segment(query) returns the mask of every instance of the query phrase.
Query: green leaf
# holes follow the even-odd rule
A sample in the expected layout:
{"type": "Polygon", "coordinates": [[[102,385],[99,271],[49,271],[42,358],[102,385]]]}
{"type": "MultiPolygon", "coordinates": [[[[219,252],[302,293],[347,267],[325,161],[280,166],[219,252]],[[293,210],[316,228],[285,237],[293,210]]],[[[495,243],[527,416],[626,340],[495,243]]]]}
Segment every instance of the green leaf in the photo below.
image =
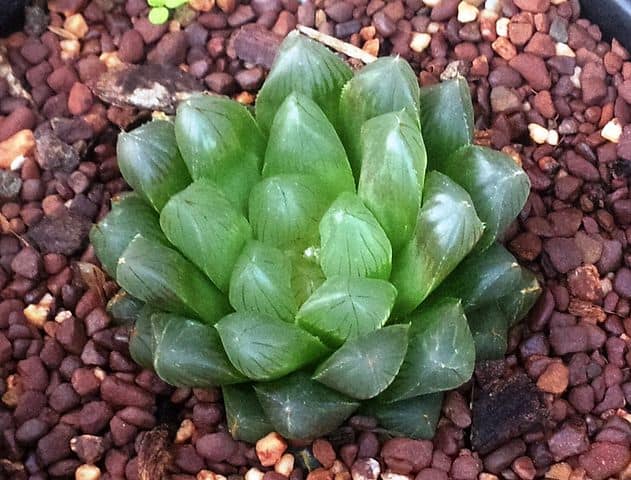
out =
{"type": "Polygon", "coordinates": [[[148,18],[151,23],[155,25],[160,25],[166,23],[169,17],[169,11],[167,8],[159,6],[161,7],[151,8],[148,15],[148,18]]]}
{"type": "Polygon", "coordinates": [[[120,259],[117,270],[117,280],[124,289],[137,298],[157,308],[174,313],[198,318],[213,324],[229,311],[229,306],[225,298],[202,272],[175,250],[139,236],[132,240],[120,259]]]}
{"type": "Polygon", "coordinates": [[[361,69],[344,87],[340,101],[340,121],[339,125],[342,140],[346,148],[353,171],[358,177],[361,167],[361,139],[359,133],[361,128],[365,121],[386,113],[397,112],[408,107],[412,112],[417,112],[419,104],[419,90],[417,78],[410,66],[406,61],[398,57],[382,57],[361,69]]]}
{"type": "Polygon", "coordinates": [[[508,322],[510,328],[523,319],[534,305],[539,297],[542,290],[536,277],[531,271],[522,267],[520,280],[515,290],[501,298],[497,301],[497,305],[503,313],[508,322]]]}
{"type": "Polygon", "coordinates": [[[443,172],[442,167],[452,154],[461,147],[472,143],[474,132],[474,115],[470,92],[466,79],[462,77],[433,85],[420,88],[420,120],[428,156],[428,167],[432,170],[437,169],[443,172]]]}
{"type": "Polygon", "coordinates": [[[379,398],[383,401],[396,401],[455,388],[468,381],[473,373],[475,361],[475,346],[460,300],[444,298],[430,305],[423,304],[418,311],[411,315],[410,339],[406,356],[398,375],[390,387],[379,398]]]}
{"type": "Polygon", "coordinates": [[[433,171],[428,174],[426,179],[423,205],[420,212],[414,237],[394,259],[391,281],[399,291],[394,311],[404,314],[411,312],[450,274],[472,249],[482,235],[484,227],[478,218],[470,197],[464,189],[443,174],[433,171]]]}
{"type": "Polygon", "coordinates": [[[189,0],[165,0],[165,1],[164,5],[170,9],[174,9],[179,7],[189,2],[187,1],[189,0]]]}
{"type": "Polygon", "coordinates": [[[139,365],[146,369],[153,370],[153,357],[154,353],[152,324],[151,317],[155,310],[149,306],[145,305],[141,310],[138,315],[130,334],[129,343],[129,351],[132,358],[139,365]]]}
{"type": "Polygon", "coordinates": [[[379,426],[392,436],[407,437],[417,439],[433,439],[441,412],[443,393],[440,392],[386,404],[375,402],[370,402],[363,411],[368,415],[378,418],[379,426]]]}
{"type": "Polygon", "coordinates": [[[230,360],[237,369],[249,378],[262,381],[277,379],[309,364],[327,354],[328,350],[319,340],[297,326],[264,314],[252,312],[240,312],[231,314],[225,317],[215,325],[230,360]]]}
{"type": "Polygon", "coordinates": [[[155,211],[135,193],[128,193],[112,200],[112,209],[108,215],[92,227],[90,234],[90,241],[93,245],[96,253],[105,271],[115,279],[118,260],[129,243],[136,235],[140,234],[146,238],[167,245],[168,241],[160,229],[159,218],[155,211]]]}
{"type": "Polygon", "coordinates": [[[475,344],[476,356],[476,361],[503,359],[505,353],[507,349],[508,320],[497,304],[490,304],[466,313],[475,344]]]}
{"type": "Polygon", "coordinates": [[[326,190],[336,195],[344,191],[354,191],[355,187],[353,175],[343,146],[335,130],[317,104],[307,96],[294,92],[281,105],[272,125],[265,157],[263,175],[267,177],[280,174],[306,174],[318,178],[326,190]]]}
{"type": "Polygon", "coordinates": [[[521,270],[515,258],[500,244],[494,244],[484,252],[467,257],[440,286],[434,293],[435,298],[447,297],[460,298],[466,313],[479,307],[493,303],[504,296],[515,290],[521,279],[521,270]]]}
{"type": "Polygon", "coordinates": [[[129,185],[139,194],[146,199],[153,208],[160,211],[169,198],[186,187],[192,181],[179,152],[172,123],[165,121],[156,120],[145,124],[129,132],[123,132],[118,135],[117,152],[118,164],[122,175],[129,185]]]}
{"type": "Polygon", "coordinates": [[[235,265],[230,283],[229,297],[232,307],[236,310],[242,312],[252,311],[268,315],[292,323],[298,306],[293,297],[291,283],[292,267],[290,261],[284,253],[275,248],[256,241],[250,241],[243,250],[235,265]]]}
{"type": "Polygon", "coordinates": [[[358,408],[359,404],[343,395],[328,388],[312,379],[304,372],[297,372],[285,378],[272,382],[258,384],[254,387],[261,406],[277,432],[287,439],[311,439],[316,438],[332,431],[338,427],[358,408]]]}
{"type": "Polygon", "coordinates": [[[296,319],[299,325],[331,346],[338,347],[345,341],[381,328],[387,321],[396,296],[396,289],[386,281],[378,279],[351,277],[333,277],[326,280],[301,307],[297,314],[296,319]]]}
{"type": "Polygon", "coordinates": [[[259,181],[265,147],[265,139],[247,108],[235,101],[226,98],[199,94],[193,96],[180,104],[177,110],[175,125],[175,132],[180,150],[193,179],[205,178],[214,181],[230,201],[242,212],[246,211],[250,190],[259,181]]]}
{"type": "Polygon", "coordinates": [[[235,439],[247,442],[253,444],[270,432],[275,430],[264,413],[253,388],[251,384],[243,384],[241,385],[229,385],[222,388],[223,399],[226,411],[227,426],[231,434],[235,439]]]}
{"type": "Polygon", "coordinates": [[[106,311],[110,314],[114,321],[114,324],[120,326],[133,325],[144,307],[144,303],[128,294],[128,293],[121,289],[109,300],[106,306],[106,311]]]}
{"type": "Polygon", "coordinates": [[[368,399],[377,395],[387,388],[395,378],[404,359],[408,342],[408,325],[393,325],[349,340],[319,366],[314,375],[314,379],[335,390],[357,399],[368,399]]]}
{"type": "Polygon", "coordinates": [[[207,180],[199,180],[171,198],[162,211],[160,218],[160,224],[167,237],[186,257],[203,271],[221,291],[227,292],[233,268],[246,242],[251,236],[250,225],[246,219],[223,194],[215,184],[207,180]]]}
{"type": "Polygon", "coordinates": [[[390,276],[392,257],[392,248],[384,230],[372,214],[355,194],[349,193],[344,193],[339,196],[322,217],[319,228],[321,243],[320,260],[322,269],[327,277],[340,276],[368,277],[386,279],[390,276]]]}
{"type": "Polygon", "coordinates": [[[384,114],[367,121],[361,129],[362,153],[362,164],[358,187],[358,195],[376,218],[386,233],[395,252],[401,249],[413,236],[421,203],[426,164],[426,155],[417,116],[404,111],[384,114]]]}
{"type": "Polygon", "coordinates": [[[314,177],[305,175],[285,174],[267,178],[254,187],[250,199],[249,219],[256,238],[268,244],[281,249],[303,250],[317,242],[318,226],[320,219],[330,204],[331,199],[328,192],[322,188],[314,177]]]}
{"type": "Polygon", "coordinates": [[[293,92],[298,92],[312,99],[322,109],[333,125],[337,125],[338,109],[338,103],[342,87],[353,74],[344,61],[322,45],[295,32],[291,32],[282,43],[270,72],[258,95],[256,103],[256,115],[258,123],[265,132],[269,132],[277,111],[288,96],[293,92]]]}
{"type": "Polygon", "coordinates": [[[292,272],[291,277],[291,285],[297,305],[302,305],[326,279],[321,269],[315,253],[315,249],[308,249],[302,254],[288,252],[291,259],[292,272]]]}
{"type": "Polygon", "coordinates": [[[445,161],[440,170],[462,186],[470,194],[479,217],[485,223],[485,230],[482,237],[476,246],[476,250],[480,251],[487,248],[502,234],[523,208],[530,191],[530,183],[527,175],[509,156],[485,147],[475,146],[467,146],[450,155],[449,161],[445,161]]]}
{"type": "Polygon", "coordinates": [[[154,345],[153,364],[155,371],[161,379],[170,384],[179,387],[190,387],[207,388],[245,381],[246,379],[232,366],[225,353],[217,331],[212,327],[189,319],[166,313],[154,313],[151,317],[153,331],[154,345]]]}

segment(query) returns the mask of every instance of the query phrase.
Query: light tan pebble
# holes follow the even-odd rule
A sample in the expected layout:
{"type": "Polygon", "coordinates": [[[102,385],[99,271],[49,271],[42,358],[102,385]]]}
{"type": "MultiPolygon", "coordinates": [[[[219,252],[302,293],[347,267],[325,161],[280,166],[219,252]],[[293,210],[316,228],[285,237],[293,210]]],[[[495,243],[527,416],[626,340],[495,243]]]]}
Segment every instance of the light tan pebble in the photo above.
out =
{"type": "Polygon", "coordinates": [[[0,168],[6,169],[11,167],[12,162],[19,157],[26,157],[32,152],[35,146],[35,139],[32,131],[25,129],[19,131],[4,141],[0,142],[0,168]]]}
{"type": "Polygon", "coordinates": [[[572,470],[571,466],[565,462],[561,462],[551,466],[545,474],[545,478],[551,480],[569,480],[572,470]]]}
{"type": "Polygon", "coordinates": [[[440,23],[436,22],[430,22],[427,27],[426,29],[427,33],[431,34],[435,34],[439,32],[441,28],[441,27],[440,23]]]}
{"type": "Polygon", "coordinates": [[[211,11],[215,4],[215,0],[189,0],[189,4],[194,10],[203,12],[207,12],[211,11]]]}
{"type": "Polygon", "coordinates": [[[559,5],[564,3],[568,0],[551,0],[551,4],[554,5],[559,5]]]}
{"type": "Polygon", "coordinates": [[[294,468],[295,461],[294,456],[290,453],[284,453],[275,465],[274,470],[278,473],[289,477],[294,468]]]}
{"type": "Polygon", "coordinates": [[[42,328],[47,320],[50,313],[50,308],[37,304],[31,304],[26,307],[23,312],[28,322],[32,325],[38,328],[42,328]]]}
{"type": "Polygon", "coordinates": [[[78,13],[68,17],[64,22],[63,28],[74,35],[79,39],[84,38],[89,31],[89,27],[82,14],[78,13]]]}
{"type": "Polygon", "coordinates": [[[614,143],[619,143],[620,138],[622,134],[622,126],[617,118],[612,118],[603,128],[601,132],[601,136],[607,140],[614,143]]]}
{"type": "Polygon", "coordinates": [[[104,52],[100,55],[99,59],[105,64],[108,69],[112,69],[122,65],[122,62],[118,56],[116,52],[104,52]]]}
{"type": "Polygon", "coordinates": [[[60,41],[61,53],[61,60],[67,61],[79,58],[81,49],[81,43],[77,40],[66,39],[60,41]]]}
{"type": "Polygon", "coordinates": [[[570,79],[575,87],[580,89],[581,88],[581,84],[580,77],[582,71],[582,67],[576,66],[574,70],[574,74],[570,77],[570,79]]]}
{"type": "Polygon", "coordinates": [[[396,473],[389,470],[388,471],[382,472],[381,475],[382,480],[412,480],[412,476],[396,473]]]}
{"type": "Polygon", "coordinates": [[[423,0],[423,3],[428,7],[432,8],[437,6],[442,0],[423,0]]]}
{"type": "Polygon", "coordinates": [[[479,11],[476,6],[471,4],[466,1],[461,1],[458,6],[458,11],[457,18],[459,22],[464,23],[469,23],[475,21],[478,17],[479,11]]]}
{"type": "Polygon", "coordinates": [[[262,480],[264,476],[263,472],[256,468],[250,468],[246,473],[244,477],[244,480],[262,480]]]}
{"type": "Polygon", "coordinates": [[[548,130],[542,126],[536,123],[532,123],[528,125],[530,137],[534,142],[538,144],[545,144],[548,136],[548,130]]]}
{"type": "Polygon", "coordinates": [[[374,56],[378,56],[379,51],[380,47],[380,42],[378,38],[372,38],[374,39],[367,40],[364,44],[362,48],[362,50],[374,56]]]}
{"type": "Polygon", "coordinates": [[[501,0],[486,0],[484,4],[484,9],[492,11],[498,14],[502,11],[502,5],[501,0]]]}
{"type": "Polygon", "coordinates": [[[552,129],[548,131],[548,136],[547,134],[546,142],[550,145],[554,146],[558,145],[559,141],[559,135],[557,131],[552,129]]]}
{"type": "Polygon", "coordinates": [[[285,452],[287,448],[287,443],[277,432],[272,432],[256,442],[255,448],[257,456],[263,467],[270,467],[276,464],[285,452]]]}
{"type": "Polygon", "coordinates": [[[570,46],[565,43],[559,42],[558,41],[555,45],[555,52],[557,56],[575,57],[576,55],[574,51],[570,46]]]}
{"type": "Polygon", "coordinates": [[[410,42],[410,49],[415,52],[420,53],[424,51],[430,45],[431,41],[431,36],[427,33],[422,33],[414,32],[412,34],[412,38],[410,42]]]}
{"type": "Polygon", "coordinates": [[[504,17],[500,17],[496,22],[496,32],[498,36],[503,37],[507,37],[508,35],[508,26],[510,22],[509,18],[504,17]]]}
{"type": "Polygon", "coordinates": [[[99,480],[101,477],[101,470],[97,466],[85,464],[78,467],[75,472],[75,480],[99,480]]]}
{"type": "Polygon", "coordinates": [[[496,475],[489,473],[483,472],[479,474],[478,480],[498,480],[498,478],[496,475]]]}
{"type": "Polygon", "coordinates": [[[193,435],[195,431],[195,426],[190,419],[184,419],[181,423],[176,433],[175,442],[176,444],[180,444],[184,443],[190,439],[193,435]]]}

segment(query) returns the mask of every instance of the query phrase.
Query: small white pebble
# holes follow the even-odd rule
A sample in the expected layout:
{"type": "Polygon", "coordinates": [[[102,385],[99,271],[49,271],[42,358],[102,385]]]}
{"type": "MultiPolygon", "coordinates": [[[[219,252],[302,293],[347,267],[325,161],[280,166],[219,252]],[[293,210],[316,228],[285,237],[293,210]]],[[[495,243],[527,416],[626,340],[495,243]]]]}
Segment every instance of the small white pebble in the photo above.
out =
{"type": "Polygon", "coordinates": [[[526,102],[523,102],[522,107],[524,112],[527,112],[531,111],[532,107],[530,103],[528,101],[524,101],[526,102]]]}
{"type": "Polygon", "coordinates": [[[423,3],[428,7],[432,8],[438,5],[443,0],[423,0],[423,3]]]}
{"type": "Polygon", "coordinates": [[[440,29],[440,24],[437,22],[430,22],[427,27],[427,33],[432,34],[438,33],[438,32],[440,29]]]}
{"type": "Polygon", "coordinates": [[[502,8],[501,0],[486,0],[484,5],[484,9],[492,11],[498,14],[501,12],[502,8]]]}
{"type": "Polygon", "coordinates": [[[508,26],[510,22],[509,18],[504,17],[497,19],[496,26],[496,32],[498,36],[503,37],[507,37],[508,35],[508,26]]]}
{"type": "Polygon", "coordinates": [[[549,130],[547,135],[546,142],[547,143],[554,146],[558,145],[559,139],[559,135],[557,131],[555,130],[549,130]]]}
{"type": "Polygon", "coordinates": [[[192,437],[195,431],[195,426],[190,419],[184,419],[178,429],[176,433],[176,437],[175,438],[174,443],[179,444],[185,443],[187,441],[192,437]]]}
{"type": "Polygon", "coordinates": [[[614,118],[608,122],[603,128],[601,132],[601,136],[607,140],[614,143],[619,143],[620,138],[622,134],[622,127],[620,123],[617,118],[614,118]]]}
{"type": "Polygon", "coordinates": [[[246,473],[244,477],[244,480],[262,480],[264,476],[264,473],[256,468],[250,468],[246,473]]]}
{"type": "Polygon", "coordinates": [[[602,291],[603,296],[605,296],[613,290],[613,288],[611,280],[607,278],[604,278],[600,280],[601,291],[602,291]]]}
{"type": "Polygon", "coordinates": [[[538,144],[542,144],[546,143],[548,136],[548,130],[542,126],[536,123],[532,123],[528,125],[530,137],[534,142],[538,144]]]}
{"type": "Polygon", "coordinates": [[[469,23],[474,21],[478,18],[479,11],[477,7],[471,4],[466,1],[461,1],[458,6],[458,13],[457,18],[459,22],[464,23],[469,23]]]}
{"type": "Polygon", "coordinates": [[[567,45],[566,43],[558,42],[555,46],[555,52],[557,56],[575,57],[576,55],[572,48],[567,45]]]}
{"type": "Polygon", "coordinates": [[[570,79],[575,87],[580,89],[581,87],[580,76],[582,71],[582,67],[576,66],[574,72],[574,73],[570,78],[570,79]]]}
{"type": "Polygon", "coordinates": [[[26,307],[23,311],[23,313],[29,323],[34,326],[39,328],[43,328],[44,324],[47,320],[50,312],[50,308],[37,304],[31,304],[26,307]]]}
{"type": "Polygon", "coordinates": [[[89,27],[83,16],[79,12],[66,18],[63,26],[65,30],[73,34],[76,38],[80,39],[84,37],[89,31],[89,27]]]}
{"type": "Polygon", "coordinates": [[[289,477],[294,468],[295,461],[294,456],[290,453],[284,453],[274,467],[275,472],[283,475],[289,477]]]}
{"type": "Polygon", "coordinates": [[[411,50],[418,53],[422,52],[430,45],[431,41],[431,35],[426,33],[422,33],[414,32],[412,34],[412,38],[409,45],[411,50]]]}
{"type": "Polygon", "coordinates": [[[555,5],[559,5],[566,2],[568,0],[551,0],[551,4],[555,5]]]}
{"type": "Polygon", "coordinates": [[[72,318],[72,313],[69,311],[65,310],[60,312],[55,316],[55,322],[60,324],[69,319],[72,318]]]}
{"type": "Polygon", "coordinates": [[[93,373],[95,377],[101,381],[102,381],[106,378],[107,374],[106,373],[102,368],[98,367],[97,367],[93,369],[93,373]]]}
{"type": "Polygon", "coordinates": [[[411,478],[409,475],[405,475],[393,472],[389,470],[386,471],[382,473],[381,472],[381,476],[382,480],[411,480],[411,478]]]}
{"type": "Polygon", "coordinates": [[[11,171],[16,171],[20,169],[23,165],[26,159],[27,158],[23,155],[19,155],[11,162],[10,167],[11,171]]]}
{"type": "Polygon", "coordinates": [[[93,465],[84,464],[84,465],[79,466],[75,472],[75,480],[99,480],[101,477],[101,472],[99,468],[93,465]]]}

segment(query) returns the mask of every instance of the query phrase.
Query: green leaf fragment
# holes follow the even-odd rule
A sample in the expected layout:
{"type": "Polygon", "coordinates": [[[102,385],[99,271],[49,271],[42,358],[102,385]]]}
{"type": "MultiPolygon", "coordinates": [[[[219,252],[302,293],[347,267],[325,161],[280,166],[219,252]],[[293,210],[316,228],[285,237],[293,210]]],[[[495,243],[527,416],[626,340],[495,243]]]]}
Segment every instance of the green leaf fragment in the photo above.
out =
{"type": "Polygon", "coordinates": [[[115,325],[133,325],[144,307],[144,303],[128,294],[128,293],[121,289],[109,300],[106,306],[106,310],[112,317],[115,325]]]}
{"type": "Polygon", "coordinates": [[[480,251],[487,248],[502,234],[523,208],[530,191],[530,183],[527,175],[508,155],[481,146],[467,146],[450,155],[449,160],[445,162],[440,170],[462,186],[470,194],[479,217],[485,223],[485,230],[482,237],[476,246],[476,250],[480,251]]]}
{"type": "Polygon", "coordinates": [[[313,439],[330,432],[341,425],[358,407],[358,403],[339,393],[332,390],[313,380],[304,372],[297,372],[282,379],[272,382],[256,384],[254,387],[261,406],[277,432],[285,438],[294,439],[313,439]]]}
{"type": "Polygon", "coordinates": [[[248,312],[240,312],[228,315],[215,325],[230,360],[235,367],[250,379],[263,381],[276,379],[295,371],[311,363],[327,354],[328,350],[319,340],[297,326],[260,313],[248,312]]]}
{"type": "Polygon", "coordinates": [[[443,174],[433,171],[428,174],[426,179],[423,206],[420,211],[414,237],[394,258],[391,279],[398,291],[395,311],[404,314],[411,312],[451,273],[473,248],[482,235],[484,227],[477,215],[470,197],[464,189],[443,174]]]}
{"type": "Polygon", "coordinates": [[[271,70],[258,95],[256,103],[256,115],[258,123],[265,132],[269,132],[277,111],[288,96],[293,92],[298,92],[312,99],[322,110],[333,125],[337,125],[338,113],[338,103],[343,85],[352,77],[352,72],[343,60],[322,45],[295,32],[291,32],[282,43],[271,70]]]}
{"type": "Polygon", "coordinates": [[[386,233],[395,252],[401,249],[413,236],[421,203],[426,164],[426,156],[419,124],[415,114],[404,111],[381,115],[366,122],[361,130],[362,146],[362,165],[358,188],[358,195],[380,223],[386,233]]]}
{"type": "Polygon", "coordinates": [[[130,132],[118,134],[117,152],[118,164],[122,175],[130,186],[139,194],[146,199],[153,208],[160,211],[169,198],[186,187],[190,183],[191,179],[178,149],[173,124],[167,121],[155,120],[139,127],[130,132]]]}
{"type": "Polygon", "coordinates": [[[133,296],[155,307],[172,313],[195,317],[211,324],[215,323],[229,311],[229,306],[225,298],[202,272],[175,250],[137,235],[131,242],[119,260],[117,271],[117,280],[122,287],[133,296]]]}
{"type": "Polygon", "coordinates": [[[296,316],[296,320],[301,327],[318,337],[327,344],[334,347],[338,347],[347,340],[373,331],[382,327],[388,319],[396,296],[396,290],[389,282],[378,279],[351,277],[333,277],[326,280],[301,307],[296,316]]]}
{"type": "Polygon", "coordinates": [[[340,122],[339,126],[342,140],[346,148],[353,171],[358,178],[361,167],[361,139],[359,133],[364,123],[370,119],[383,114],[408,109],[412,112],[418,112],[419,100],[419,90],[417,78],[410,66],[406,61],[398,57],[382,57],[361,69],[344,87],[340,100],[340,122]]]}
{"type": "Polygon", "coordinates": [[[468,381],[473,372],[475,361],[475,346],[460,300],[445,298],[431,304],[422,304],[419,310],[410,316],[411,325],[409,335],[410,339],[406,356],[398,375],[390,387],[378,398],[382,401],[396,401],[455,388],[468,381]]]}
{"type": "Polygon", "coordinates": [[[325,115],[315,102],[305,95],[293,92],[281,105],[274,119],[270,133],[263,171],[265,177],[281,174],[306,174],[318,179],[326,190],[335,196],[344,191],[355,191],[354,179],[342,144],[335,130],[325,115]]]}
{"type": "Polygon", "coordinates": [[[129,343],[129,351],[132,358],[136,363],[149,370],[153,370],[153,357],[154,353],[153,336],[153,331],[151,317],[155,310],[150,307],[145,305],[139,313],[130,334],[129,343]]]}
{"type": "Polygon", "coordinates": [[[428,156],[428,169],[443,171],[443,167],[453,153],[461,147],[472,144],[474,132],[474,115],[470,92],[466,79],[459,77],[438,84],[424,87],[420,89],[420,120],[428,156]]]}
{"type": "Polygon", "coordinates": [[[215,184],[207,180],[199,180],[171,198],[162,210],[160,221],[162,229],[173,245],[206,274],[221,291],[227,292],[233,268],[246,242],[251,236],[251,230],[248,221],[224,195],[215,184]]]}
{"type": "Polygon", "coordinates": [[[161,7],[165,5],[165,0],[147,0],[147,4],[151,7],[161,7]]]}
{"type": "Polygon", "coordinates": [[[508,342],[507,338],[508,330],[507,324],[508,320],[497,304],[490,304],[471,311],[467,313],[470,328],[475,342],[476,356],[477,361],[502,359],[507,349],[508,342]]]}
{"type": "Polygon", "coordinates": [[[160,6],[161,7],[151,8],[148,15],[148,18],[151,23],[155,25],[161,25],[167,22],[169,15],[169,11],[167,8],[160,6]]]}
{"type": "Polygon", "coordinates": [[[350,397],[360,399],[369,399],[381,393],[395,378],[404,359],[408,342],[408,325],[392,325],[349,340],[318,367],[313,378],[321,383],[350,397]]]}
{"type": "Polygon", "coordinates": [[[164,1],[164,5],[168,8],[173,9],[177,8],[189,2],[187,1],[189,0],[166,0],[164,1]]]}
{"type": "Polygon", "coordinates": [[[501,298],[497,301],[497,305],[503,313],[508,322],[508,327],[511,327],[523,319],[534,305],[541,294],[542,289],[535,275],[529,270],[522,267],[520,280],[515,290],[501,298]]]}
{"type": "Polygon", "coordinates": [[[264,413],[253,388],[251,384],[240,384],[238,385],[227,385],[222,388],[223,399],[226,411],[226,417],[228,428],[232,436],[236,439],[254,444],[256,442],[274,429],[264,413]]]}
{"type": "Polygon", "coordinates": [[[322,269],[327,277],[340,275],[345,276],[378,278],[387,279],[390,275],[392,259],[392,248],[386,234],[381,226],[370,211],[354,193],[344,193],[339,196],[322,217],[319,228],[321,241],[320,260],[322,269]]]}

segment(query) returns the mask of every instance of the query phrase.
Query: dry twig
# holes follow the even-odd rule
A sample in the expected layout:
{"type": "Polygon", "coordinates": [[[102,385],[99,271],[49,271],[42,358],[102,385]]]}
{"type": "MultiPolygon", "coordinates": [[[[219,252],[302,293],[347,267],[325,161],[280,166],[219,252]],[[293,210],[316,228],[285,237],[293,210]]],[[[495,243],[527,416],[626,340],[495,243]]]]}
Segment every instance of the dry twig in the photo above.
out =
{"type": "Polygon", "coordinates": [[[378,58],[353,45],[326,34],[322,33],[317,30],[299,24],[296,29],[301,33],[329,47],[334,50],[347,56],[361,61],[367,64],[374,62],[378,58]]]}

